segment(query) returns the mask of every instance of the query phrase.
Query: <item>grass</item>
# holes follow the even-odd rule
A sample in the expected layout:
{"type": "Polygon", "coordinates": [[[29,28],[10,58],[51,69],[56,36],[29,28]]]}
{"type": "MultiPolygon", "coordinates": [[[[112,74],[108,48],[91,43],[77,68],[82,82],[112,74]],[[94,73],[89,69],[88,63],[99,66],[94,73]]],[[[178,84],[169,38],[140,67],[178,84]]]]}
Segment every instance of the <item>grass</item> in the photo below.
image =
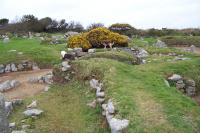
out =
{"type": "MultiPolygon", "coordinates": [[[[173,52],[183,55],[192,59],[187,61],[167,62],[166,60],[174,58],[164,56],[150,55],[147,60],[152,62],[142,65],[135,65],[127,64],[126,61],[131,57],[123,52],[116,52],[112,51],[108,52],[99,52],[91,58],[84,58],[72,62],[76,75],[72,81],[65,85],[53,85],[50,91],[31,98],[25,99],[25,104],[17,108],[15,112],[11,116],[9,120],[17,122],[17,128],[21,128],[21,120],[25,119],[27,123],[31,125],[30,132],[47,133],[59,133],[63,132],[70,133],[105,133],[110,132],[101,116],[101,111],[99,107],[95,109],[91,109],[85,105],[94,99],[95,95],[89,91],[89,80],[93,74],[97,76],[95,77],[104,83],[104,88],[106,92],[106,99],[111,98],[114,102],[117,109],[117,118],[125,118],[130,120],[130,124],[125,132],[130,133],[199,133],[200,129],[200,107],[190,98],[180,92],[174,87],[167,87],[164,81],[166,76],[175,73],[183,75],[185,77],[195,79],[198,88],[200,88],[200,69],[199,71],[200,61],[199,55],[184,53],[172,48],[160,49],[156,49],[151,45],[156,40],[153,38],[145,38],[144,41],[139,40],[135,40],[129,45],[134,46],[141,46],[151,53],[161,53],[165,54],[173,52]],[[32,99],[38,99],[39,107],[45,111],[44,115],[36,119],[24,118],[21,112],[25,110],[25,105],[31,102],[32,99]]],[[[58,51],[64,47],[64,45],[54,46],[40,46],[36,40],[14,40],[18,43],[10,42],[14,46],[7,45],[12,48],[4,48],[6,51],[12,49],[28,51],[33,52],[33,50],[28,50],[26,45],[28,41],[34,48],[37,54],[37,48],[45,49],[43,51],[52,51],[41,55],[41,60],[45,62],[46,54],[52,60],[59,63],[59,55],[58,51]]],[[[32,59],[39,59],[33,54],[26,54],[32,59]]],[[[10,60],[16,59],[13,57],[7,57],[3,54],[1,55],[10,60]]],[[[1,62],[7,61],[1,58],[1,62]]],[[[1,49],[8,46],[1,46],[1,49]]]]}
{"type": "Polygon", "coordinates": [[[40,45],[40,41],[35,39],[28,39],[14,38],[16,39],[11,39],[11,41],[7,44],[3,44],[1,40],[0,43],[0,63],[3,64],[14,62],[16,63],[22,60],[31,60],[36,62],[41,66],[47,66],[59,63],[60,59],[60,51],[64,49],[65,49],[65,44],[53,45],[40,45]],[[23,52],[22,56],[18,54],[18,52],[23,52]],[[10,52],[10,50],[16,50],[16,52],[10,52]]]}

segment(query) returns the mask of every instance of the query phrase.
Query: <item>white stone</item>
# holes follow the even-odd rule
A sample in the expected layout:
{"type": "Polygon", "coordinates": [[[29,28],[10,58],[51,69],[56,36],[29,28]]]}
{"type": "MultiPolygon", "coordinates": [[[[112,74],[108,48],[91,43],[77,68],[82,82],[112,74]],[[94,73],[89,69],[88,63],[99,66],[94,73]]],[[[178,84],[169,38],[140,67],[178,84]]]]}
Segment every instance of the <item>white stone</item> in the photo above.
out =
{"type": "Polygon", "coordinates": [[[10,39],[7,37],[6,36],[3,40],[3,43],[9,43],[10,39]]]}
{"type": "Polygon", "coordinates": [[[11,66],[11,70],[12,72],[16,72],[17,70],[16,66],[14,66],[16,65],[12,63],[11,66]]]}
{"type": "Polygon", "coordinates": [[[95,108],[96,106],[96,100],[93,100],[93,101],[87,104],[87,106],[92,107],[90,108],[95,108]]]}
{"type": "Polygon", "coordinates": [[[109,99],[107,105],[107,111],[111,114],[115,113],[115,109],[113,104],[111,100],[112,99],[109,99]]]}
{"type": "Polygon", "coordinates": [[[103,92],[96,92],[96,97],[105,97],[105,93],[103,92]]]}
{"type": "Polygon", "coordinates": [[[16,124],[14,121],[13,123],[9,123],[9,127],[11,128],[13,128],[17,125],[16,124]]]}
{"type": "Polygon", "coordinates": [[[97,98],[97,102],[101,104],[106,100],[103,98],[97,98]]]}
{"type": "Polygon", "coordinates": [[[43,113],[43,111],[38,109],[29,109],[25,111],[22,113],[26,116],[37,116],[43,113]]]}
{"type": "Polygon", "coordinates": [[[89,83],[90,83],[90,87],[94,89],[96,89],[99,85],[99,84],[98,80],[94,79],[91,79],[89,83]]]}
{"type": "Polygon", "coordinates": [[[123,119],[125,120],[115,119],[117,118],[112,118],[109,122],[110,127],[111,129],[111,133],[121,133],[123,129],[125,129],[129,124],[129,120],[123,119]]]}
{"type": "Polygon", "coordinates": [[[96,51],[96,49],[90,49],[89,48],[88,53],[92,54],[90,53],[95,53],[96,51]]]}
{"type": "Polygon", "coordinates": [[[168,77],[168,80],[175,81],[181,80],[183,78],[181,76],[177,74],[174,74],[170,77],[168,77]]]}
{"type": "Polygon", "coordinates": [[[5,72],[7,73],[11,71],[11,65],[9,64],[7,64],[5,68],[5,72]]]}
{"type": "Polygon", "coordinates": [[[48,92],[50,88],[49,86],[46,86],[44,89],[45,92],[48,92]]]}
{"type": "Polygon", "coordinates": [[[13,109],[12,102],[5,102],[5,108],[7,115],[8,116],[11,112],[13,109]]]}

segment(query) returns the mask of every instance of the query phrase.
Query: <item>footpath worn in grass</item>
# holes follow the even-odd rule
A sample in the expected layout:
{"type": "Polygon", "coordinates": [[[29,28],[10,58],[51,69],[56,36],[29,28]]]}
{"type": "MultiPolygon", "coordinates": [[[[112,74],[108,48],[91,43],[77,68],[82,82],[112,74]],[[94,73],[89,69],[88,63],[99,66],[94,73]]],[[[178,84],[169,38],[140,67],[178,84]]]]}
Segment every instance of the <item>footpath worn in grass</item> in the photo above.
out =
{"type": "Polygon", "coordinates": [[[36,62],[40,65],[50,65],[58,63],[60,60],[60,51],[66,48],[66,44],[52,45],[40,45],[40,41],[36,39],[27,39],[15,38],[11,39],[9,43],[5,44],[2,43],[2,41],[0,41],[0,63],[4,64],[13,62],[17,62],[16,63],[21,60],[28,60],[26,59],[32,60],[36,62]],[[21,55],[17,53],[19,52],[23,52],[23,54],[21,55]],[[16,50],[16,52],[14,51],[11,50],[16,50]]]}
{"type": "Polygon", "coordinates": [[[181,74],[190,78],[199,78],[200,71],[198,70],[200,61],[199,57],[197,57],[190,61],[182,61],[174,63],[162,63],[158,64],[154,63],[150,63],[145,65],[134,66],[130,65],[120,62],[104,58],[100,59],[95,59],[83,60],[75,62],[80,70],[79,76],[87,77],[93,72],[98,71],[102,73],[103,81],[104,82],[107,96],[107,98],[112,98],[117,108],[119,116],[130,120],[130,125],[126,131],[129,133],[134,133],[132,132],[141,133],[145,132],[156,133],[170,132],[177,133],[198,133],[200,130],[200,108],[192,99],[177,91],[175,87],[166,87],[164,80],[166,74],[176,73],[181,74]]]}
{"type": "Polygon", "coordinates": [[[26,99],[23,106],[17,108],[11,116],[10,118],[10,122],[16,122],[18,130],[20,130],[22,125],[25,124],[31,125],[27,132],[40,133],[107,133],[110,131],[106,127],[106,125],[100,114],[100,108],[92,109],[85,105],[93,100],[93,93],[90,93],[88,88],[86,88],[84,84],[79,84],[81,83],[74,82],[64,86],[60,85],[56,85],[52,86],[49,92],[46,92],[37,96],[26,99]],[[44,114],[36,119],[32,118],[27,118],[21,113],[26,110],[26,105],[30,104],[32,100],[37,100],[39,108],[44,110],[44,114]],[[21,120],[26,120],[23,124],[21,120]]]}

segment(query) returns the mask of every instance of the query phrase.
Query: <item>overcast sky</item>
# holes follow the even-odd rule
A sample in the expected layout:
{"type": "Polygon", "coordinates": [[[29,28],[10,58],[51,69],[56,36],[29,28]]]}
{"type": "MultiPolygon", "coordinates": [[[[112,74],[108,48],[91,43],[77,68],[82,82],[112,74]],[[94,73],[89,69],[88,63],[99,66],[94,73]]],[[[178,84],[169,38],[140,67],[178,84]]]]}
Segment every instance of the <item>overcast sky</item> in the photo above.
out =
{"type": "Polygon", "coordinates": [[[108,26],[113,23],[128,23],[137,28],[160,28],[164,27],[171,28],[187,28],[191,27],[196,28],[200,27],[200,0],[0,0],[0,18],[8,18],[11,20],[15,19],[17,16],[20,17],[25,14],[32,14],[39,18],[42,18],[48,16],[54,19],[60,20],[61,19],[66,19],[67,22],[74,20],[74,21],[78,21],[85,26],[95,22],[101,22],[108,26]]]}

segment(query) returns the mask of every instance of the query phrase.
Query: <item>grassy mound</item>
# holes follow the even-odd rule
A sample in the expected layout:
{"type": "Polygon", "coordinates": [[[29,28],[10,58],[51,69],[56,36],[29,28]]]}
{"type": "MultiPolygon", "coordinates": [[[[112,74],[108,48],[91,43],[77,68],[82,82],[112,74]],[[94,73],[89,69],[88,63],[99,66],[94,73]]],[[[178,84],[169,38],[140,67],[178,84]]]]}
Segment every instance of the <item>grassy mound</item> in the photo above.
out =
{"type": "Polygon", "coordinates": [[[162,37],[161,40],[165,42],[168,46],[189,46],[194,45],[198,47],[200,47],[200,36],[165,36],[167,37],[162,37]]]}

